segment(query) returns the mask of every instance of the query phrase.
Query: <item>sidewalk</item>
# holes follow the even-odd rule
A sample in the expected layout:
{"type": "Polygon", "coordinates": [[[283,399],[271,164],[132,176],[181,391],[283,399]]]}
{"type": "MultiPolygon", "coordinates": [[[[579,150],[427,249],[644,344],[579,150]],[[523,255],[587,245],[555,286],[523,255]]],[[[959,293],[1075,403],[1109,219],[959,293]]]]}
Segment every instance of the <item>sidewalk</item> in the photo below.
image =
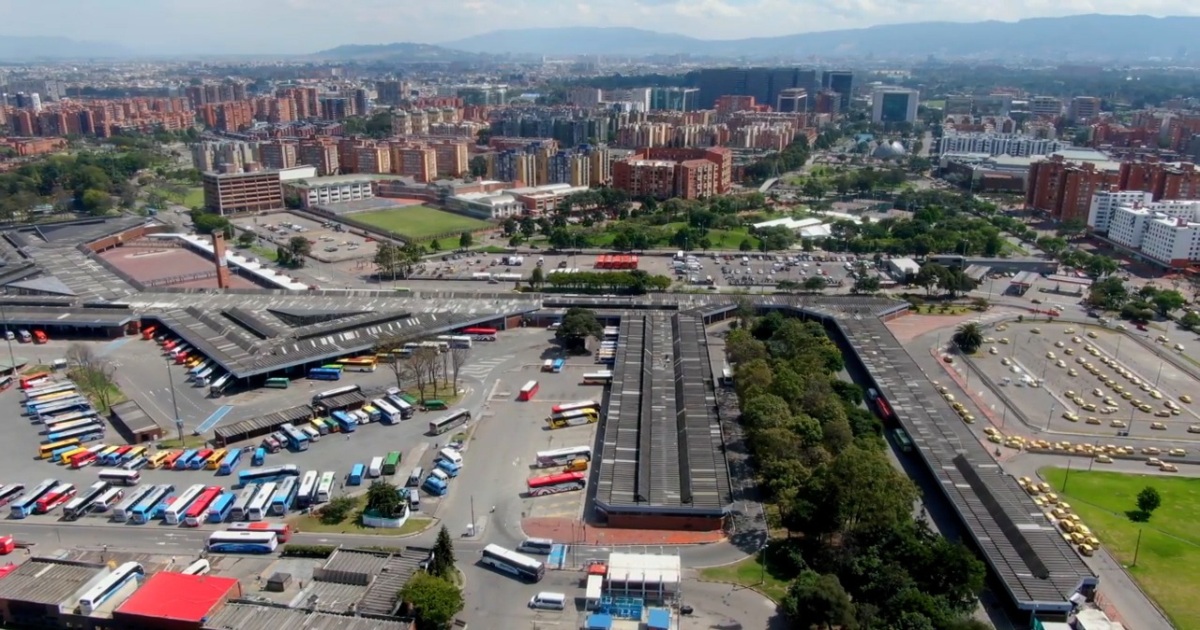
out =
{"type": "Polygon", "coordinates": [[[721,542],[725,537],[723,531],[699,532],[692,532],[665,530],[649,530],[597,527],[581,523],[577,520],[569,518],[547,517],[531,517],[522,520],[522,529],[527,537],[546,538],[569,544],[606,546],[645,545],[688,545],[721,542]]]}

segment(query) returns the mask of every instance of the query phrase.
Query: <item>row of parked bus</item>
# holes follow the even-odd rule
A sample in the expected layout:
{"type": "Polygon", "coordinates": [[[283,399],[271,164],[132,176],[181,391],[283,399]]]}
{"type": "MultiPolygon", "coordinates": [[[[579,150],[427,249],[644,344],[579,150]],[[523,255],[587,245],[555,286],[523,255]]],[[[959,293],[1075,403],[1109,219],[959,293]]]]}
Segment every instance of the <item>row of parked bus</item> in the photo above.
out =
{"type": "Polygon", "coordinates": [[[75,520],[91,512],[105,512],[124,497],[127,488],[138,484],[138,472],[119,469],[102,471],[97,481],[80,491],[75,484],[53,478],[47,479],[28,491],[23,483],[8,484],[0,487],[0,507],[8,506],[11,518],[22,519],[35,514],[50,514],[60,507],[64,509],[62,517],[67,520],[75,520]]]}
{"type": "Polygon", "coordinates": [[[169,357],[178,365],[184,366],[187,370],[186,380],[199,388],[207,387],[211,396],[215,397],[220,396],[232,381],[232,377],[213,361],[204,356],[187,343],[174,337],[168,332],[162,331],[152,324],[144,327],[141,332],[143,340],[153,340],[161,347],[164,354],[169,357]]]}
{"type": "Polygon", "coordinates": [[[48,374],[21,380],[24,399],[22,403],[24,413],[34,425],[38,426],[42,436],[39,455],[47,451],[54,451],[63,446],[95,441],[103,438],[106,431],[104,422],[83,392],[70,380],[56,381],[48,374]]]}

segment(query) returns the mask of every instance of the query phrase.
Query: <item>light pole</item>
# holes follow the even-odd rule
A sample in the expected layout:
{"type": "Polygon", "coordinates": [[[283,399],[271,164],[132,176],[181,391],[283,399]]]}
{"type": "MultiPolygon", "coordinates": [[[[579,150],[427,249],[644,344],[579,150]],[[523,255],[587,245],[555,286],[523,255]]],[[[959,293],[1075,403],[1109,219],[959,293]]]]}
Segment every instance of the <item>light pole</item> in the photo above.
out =
{"type": "Polygon", "coordinates": [[[183,423],[180,417],[178,409],[176,394],[173,381],[173,376],[171,372],[171,363],[169,355],[165,359],[167,366],[167,371],[172,400],[174,416],[174,420],[180,445],[182,448],[184,439],[183,432],[183,423]]]}
{"type": "Polygon", "coordinates": [[[0,320],[2,322],[10,360],[10,371],[15,379],[16,367],[15,358],[12,345],[11,333],[8,326],[6,311],[2,305],[0,305],[0,320]]]}
{"type": "Polygon", "coordinates": [[[1055,411],[1056,403],[1051,403],[1050,410],[1047,419],[1046,430],[1048,431],[1055,411]]]}

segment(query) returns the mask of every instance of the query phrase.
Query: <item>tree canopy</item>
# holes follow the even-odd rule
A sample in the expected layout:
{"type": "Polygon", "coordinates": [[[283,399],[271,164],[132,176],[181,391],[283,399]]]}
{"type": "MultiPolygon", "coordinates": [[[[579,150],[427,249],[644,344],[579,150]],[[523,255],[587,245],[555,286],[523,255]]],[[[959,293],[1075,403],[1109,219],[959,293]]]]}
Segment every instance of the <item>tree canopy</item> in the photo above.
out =
{"type": "Polygon", "coordinates": [[[598,339],[603,333],[603,327],[592,310],[583,308],[573,307],[566,312],[555,334],[556,338],[560,340],[568,350],[576,352],[586,349],[587,338],[598,339]]]}

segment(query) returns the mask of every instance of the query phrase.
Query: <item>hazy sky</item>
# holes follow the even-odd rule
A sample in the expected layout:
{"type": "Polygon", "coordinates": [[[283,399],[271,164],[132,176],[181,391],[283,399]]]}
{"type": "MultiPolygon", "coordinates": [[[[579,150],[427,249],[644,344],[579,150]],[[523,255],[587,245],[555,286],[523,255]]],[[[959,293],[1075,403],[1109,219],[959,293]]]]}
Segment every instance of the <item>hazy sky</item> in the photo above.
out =
{"type": "Polygon", "coordinates": [[[0,35],[60,35],[74,39],[119,42],[135,50],[160,53],[306,53],[348,43],[370,44],[402,41],[440,43],[496,29],[559,26],[632,26],[705,38],[722,39],[840,29],[901,22],[1001,20],[1092,13],[1168,15],[1200,15],[1200,3],[1190,0],[1007,0],[1003,2],[964,2],[960,0],[0,0],[0,35]]]}

